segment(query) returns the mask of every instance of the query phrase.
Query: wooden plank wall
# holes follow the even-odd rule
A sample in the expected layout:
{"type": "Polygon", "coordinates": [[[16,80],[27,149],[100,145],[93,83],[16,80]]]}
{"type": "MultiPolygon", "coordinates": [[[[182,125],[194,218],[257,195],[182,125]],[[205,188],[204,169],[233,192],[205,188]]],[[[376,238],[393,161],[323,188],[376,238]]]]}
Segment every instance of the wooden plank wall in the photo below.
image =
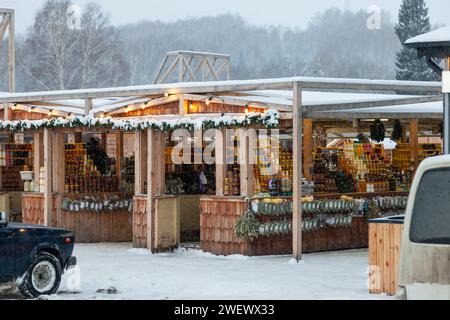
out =
{"type": "Polygon", "coordinates": [[[235,236],[234,229],[236,223],[239,218],[247,209],[247,202],[242,199],[212,198],[200,198],[200,227],[201,249],[207,252],[219,255],[226,255],[243,253],[247,251],[247,245],[246,241],[240,239],[235,236]]]}
{"type": "MultiPolygon", "coordinates": [[[[26,224],[45,225],[44,218],[44,198],[43,194],[28,194],[22,196],[22,222],[26,224]]],[[[51,226],[57,226],[58,221],[57,220],[57,214],[56,216],[57,208],[57,200],[55,196],[53,199],[53,210],[51,226]]]]}
{"type": "Polygon", "coordinates": [[[76,241],[78,243],[118,242],[132,242],[132,214],[125,210],[124,211],[106,212],[71,212],[60,210],[58,227],[70,230],[74,232],[76,241]]]}
{"type": "Polygon", "coordinates": [[[385,293],[392,296],[396,294],[398,279],[398,272],[400,257],[400,252],[401,240],[403,232],[403,224],[397,224],[369,223],[369,292],[373,294],[378,294],[385,293]]]}
{"type": "Polygon", "coordinates": [[[133,202],[133,248],[147,248],[147,200],[146,196],[141,197],[135,196],[133,202]]]}
{"type": "MultiPolygon", "coordinates": [[[[128,242],[132,241],[132,216],[128,211],[106,212],[99,213],[87,212],[71,212],[60,210],[61,199],[53,195],[52,218],[51,226],[67,229],[73,231],[75,235],[77,243],[115,242],[128,242]]],[[[44,198],[43,194],[30,194],[22,196],[22,218],[24,223],[40,225],[44,225],[44,198]]]]}

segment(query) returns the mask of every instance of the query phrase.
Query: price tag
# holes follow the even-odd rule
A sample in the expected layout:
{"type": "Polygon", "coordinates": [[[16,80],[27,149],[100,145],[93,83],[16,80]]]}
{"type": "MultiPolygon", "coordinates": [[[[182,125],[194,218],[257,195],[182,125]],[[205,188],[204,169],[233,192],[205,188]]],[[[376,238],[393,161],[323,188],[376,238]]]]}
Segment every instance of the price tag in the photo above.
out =
{"type": "Polygon", "coordinates": [[[442,75],[443,89],[443,93],[450,93],[450,71],[444,71],[442,75]]]}

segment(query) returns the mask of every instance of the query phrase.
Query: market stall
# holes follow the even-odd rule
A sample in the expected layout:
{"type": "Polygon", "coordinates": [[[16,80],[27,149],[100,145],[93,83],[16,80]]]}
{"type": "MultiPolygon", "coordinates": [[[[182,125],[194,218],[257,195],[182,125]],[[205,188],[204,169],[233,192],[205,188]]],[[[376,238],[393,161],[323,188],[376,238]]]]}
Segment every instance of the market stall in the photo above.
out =
{"type": "Polygon", "coordinates": [[[48,224],[74,231],[78,242],[126,242],[132,240],[132,203],[134,180],[133,162],[131,156],[123,153],[123,145],[124,135],[121,131],[100,130],[93,128],[89,130],[85,128],[75,129],[62,127],[58,128],[43,128],[36,131],[35,153],[42,152],[42,157],[35,162],[35,178],[28,182],[31,186],[23,190],[22,197],[22,215],[24,223],[48,224]],[[108,140],[113,140],[113,156],[108,156],[108,140]],[[45,214],[47,209],[51,214],[45,214]]]}
{"type": "MultiPolygon", "coordinates": [[[[116,188],[97,189],[116,184],[112,172],[99,175],[85,161],[79,170],[71,168],[59,154],[77,155],[85,148],[75,145],[64,150],[70,133],[133,134],[134,152],[124,163],[134,163],[124,173],[134,171],[134,189],[129,198],[119,197],[119,202],[133,200],[129,231],[136,247],[145,247],[155,251],[170,249],[183,241],[200,240],[202,249],[217,254],[243,253],[249,255],[271,254],[293,252],[297,259],[302,252],[355,248],[367,246],[367,218],[375,216],[395,214],[403,210],[405,194],[419,160],[419,135],[431,135],[439,125],[437,120],[442,112],[380,111],[374,109],[399,106],[424,105],[440,101],[434,94],[440,90],[439,84],[358,80],[292,78],[283,79],[170,84],[139,87],[13,95],[0,99],[4,103],[18,102],[25,105],[34,101],[48,102],[69,99],[84,99],[87,118],[68,118],[38,127],[43,133],[44,166],[43,219],[43,224],[64,223],[84,234],[92,232],[81,225],[100,226],[94,233],[114,233],[105,221],[96,222],[83,215],[86,207],[100,208],[108,199],[85,199],[85,193],[115,196],[116,188]],[[176,164],[172,162],[173,149],[178,141],[171,136],[176,129],[187,129],[190,149],[205,151],[210,144],[203,145],[201,132],[218,128],[213,137],[215,162],[211,164],[193,155],[176,164]],[[395,125],[394,120],[402,120],[406,134],[399,139],[412,146],[409,173],[402,161],[402,149],[398,147],[398,155],[390,155],[378,142],[380,137],[371,133],[384,128],[391,133],[395,125]],[[397,94],[367,94],[326,92],[330,89],[389,91],[397,94]],[[278,143],[277,152],[256,153],[256,162],[249,161],[256,145],[270,150],[278,143]],[[80,179],[77,173],[94,172],[95,179],[80,179]],[[405,92],[428,92],[429,96],[400,96],[405,92]],[[269,129],[279,130],[280,137],[273,139],[269,129]],[[339,147],[329,145],[336,139],[343,140],[339,147]],[[400,164],[397,170],[392,163],[394,158],[400,164]],[[79,208],[64,218],[64,212],[79,208]],[[268,168],[267,162],[276,164],[274,168],[268,168]],[[376,138],[368,141],[363,136],[376,138]],[[228,129],[233,131],[229,140],[228,129]],[[323,90],[318,92],[303,89],[323,90]]],[[[119,216],[112,213],[104,216],[113,219],[119,216]]]]}

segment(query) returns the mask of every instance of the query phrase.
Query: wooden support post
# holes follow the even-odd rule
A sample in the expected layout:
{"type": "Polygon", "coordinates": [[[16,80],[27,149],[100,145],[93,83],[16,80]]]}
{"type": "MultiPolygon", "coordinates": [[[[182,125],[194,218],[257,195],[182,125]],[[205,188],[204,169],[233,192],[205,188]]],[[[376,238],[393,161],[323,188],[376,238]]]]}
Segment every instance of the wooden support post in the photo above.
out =
{"type": "Polygon", "coordinates": [[[312,160],[313,150],[313,123],[311,119],[304,119],[303,122],[303,172],[306,179],[312,180],[313,166],[312,160]]]}
{"type": "Polygon", "coordinates": [[[155,142],[156,134],[153,129],[147,129],[147,150],[148,154],[147,161],[147,249],[153,252],[154,246],[154,232],[153,219],[155,207],[155,190],[154,179],[155,175],[153,170],[155,165],[155,142]]]}
{"type": "Polygon", "coordinates": [[[407,125],[406,123],[402,123],[402,134],[401,143],[407,143],[407,125]]]}
{"type": "Polygon", "coordinates": [[[45,128],[43,136],[44,140],[44,168],[45,172],[44,195],[44,225],[51,226],[52,216],[52,165],[51,161],[52,155],[52,136],[51,129],[45,128]]]}
{"type": "Polygon", "coordinates": [[[185,99],[184,95],[180,95],[179,100],[179,114],[182,115],[188,114],[188,101],[186,100],[185,99]]]}
{"type": "Polygon", "coordinates": [[[119,179],[120,182],[121,178],[121,163],[123,156],[124,139],[122,131],[117,131],[116,134],[116,146],[115,150],[116,168],[116,175],[119,179]]]}
{"type": "Polygon", "coordinates": [[[58,166],[58,173],[57,171],[58,176],[56,177],[57,183],[57,187],[56,192],[62,195],[65,191],[65,133],[62,131],[58,131],[57,134],[58,139],[57,152],[59,153],[58,162],[56,165],[58,166]]]}
{"type": "Polygon", "coordinates": [[[64,138],[64,132],[58,130],[52,132],[52,142],[51,140],[52,147],[52,156],[51,154],[52,162],[52,193],[63,193],[65,184],[65,161],[64,138]]]}
{"type": "Polygon", "coordinates": [[[165,137],[165,133],[161,132],[157,132],[155,139],[154,149],[155,149],[154,153],[154,158],[155,158],[153,171],[154,173],[154,191],[156,196],[160,196],[164,195],[165,191],[165,144],[166,140],[165,137]]]}
{"type": "Polygon", "coordinates": [[[5,121],[10,120],[9,117],[9,105],[7,103],[3,103],[5,104],[2,104],[2,108],[4,113],[4,118],[3,120],[5,121]]]}
{"type": "Polygon", "coordinates": [[[414,173],[417,169],[419,164],[418,153],[419,143],[418,139],[419,125],[419,121],[416,119],[414,119],[410,121],[410,142],[412,151],[412,155],[413,171],[414,173]]]}
{"type": "Polygon", "coordinates": [[[215,144],[216,178],[216,196],[224,196],[224,180],[226,176],[227,167],[226,164],[226,131],[223,129],[219,130],[216,130],[215,144]]]}
{"type": "Polygon", "coordinates": [[[34,173],[35,189],[36,192],[39,191],[39,182],[40,168],[45,165],[44,164],[44,148],[43,133],[44,132],[40,131],[39,132],[35,132],[33,136],[33,169],[34,173]]]}
{"type": "MultiPolygon", "coordinates": [[[[444,116],[443,127],[443,149],[445,155],[450,154],[450,93],[444,93],[443,112],[444,116]]],[[[445,59],[445,69],[446,71],[450,71],[450,57],[447,57],[447,59],[445,59]]]]}
{"type": "Polygon", "coordinates": [[[294,172],[293,183],[293,252],[294,258],[298,261],[302,259],[302,199],[301,201],[302,193],[301,186],[302,188],[302,90],[301,83],[295,82],[293,85],[293,170],[294,172]]]}
{"type": "Polygon", "coordinates": [[[147,175],[147,132],[140,130],[135,133],[135,195],[145,194],[145,182],[147,175]]]}
{"type": "Polygon", "coordinates": [[[102,149],[106,152],[107,152],[107,148],[108,134],[106,132],[102,132],[101,135],[101,140],[100,145],[102,149]]]}
{"type": "Polygon", "coordinates": [[[91,98],[87,98],[89,99],[85,99],[85,116],[88,116],[90,112],[93,108],[93,99],[91,98]]]}
{"type": "Polygon", "coordinates": [[[240,129],[239,132],[239,156],[240,172],[240,176],[241,196],[248,197],[252,197],[254,193],[254,181],[253,166],[250,162],[251,157],[250,156],[250,145],[249,134],[247,129],[240,129]]]}

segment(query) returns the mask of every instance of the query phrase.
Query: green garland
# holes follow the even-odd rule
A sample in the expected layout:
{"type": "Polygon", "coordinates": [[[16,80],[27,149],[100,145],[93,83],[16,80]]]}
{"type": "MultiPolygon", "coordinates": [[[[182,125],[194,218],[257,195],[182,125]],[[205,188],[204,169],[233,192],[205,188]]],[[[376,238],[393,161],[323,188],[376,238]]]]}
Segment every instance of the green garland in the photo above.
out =
{"type": "Polygon", "coordinates": [[[280,116],[278,111],[270,109],[265,113],[249,113],[242,116],[232,117],[224,114],[216,119],[192,119],[180,117],[179,119],[161,120],[145,119],[147,120],[135,119],[134,120],[107,117],[105,118],[82,117],[58,118],[38,120],[30,120],[0,121],[0,130],[15,132],[34,131],[41,129],[66,128],[107,128],[116,129],[124,131],[136,131],[148,129],[153,129],[157,131],[167,131],[179,129],[186,129],[191,131],[197,129],[217,129],[227,127],[234,127],[238,128],[258,125],[262,125],[269,129],[278,127],[280,116]]]}
{"type": "Polygon", "coordinates": [[[251,241],[258,239],[259,235],[259,231],[260,223],[256,218],[253,212],[249,210],[242,215],[237,221],[235,227],[235,235],[239,238],[251,241]]]}

